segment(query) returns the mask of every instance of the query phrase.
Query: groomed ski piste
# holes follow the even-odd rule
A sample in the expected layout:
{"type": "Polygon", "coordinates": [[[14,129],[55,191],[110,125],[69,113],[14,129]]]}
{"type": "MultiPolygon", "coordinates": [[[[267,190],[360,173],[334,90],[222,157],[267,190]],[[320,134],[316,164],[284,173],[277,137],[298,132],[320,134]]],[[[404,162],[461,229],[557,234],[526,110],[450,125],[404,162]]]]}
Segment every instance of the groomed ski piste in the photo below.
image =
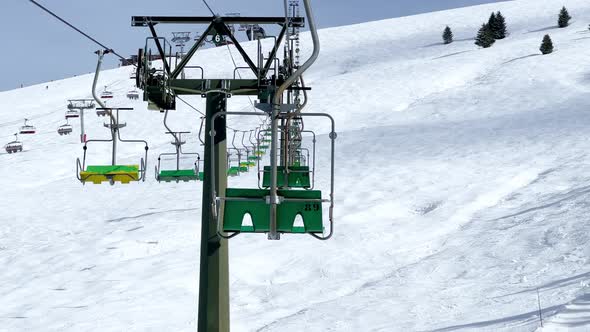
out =
{"type": "MultiPolygon", "coordinates": [[[[590,328],[590,231],[590,64],[590,3],[586,0],[518,0],[321,30],[321,56],[305,77],[312,89],[307,112],[328,112],[334,116],[337,128],[335,236],[324,243],[309,236],[285,235],[281,241],[267,241],[265,235],[241,235],[230,241],[231,331],[585,331],[590,328]],[[506,16],[510,35],[488,49],[477,49],[472,38],[493,10],[506,16]],[[536,55],[544,34],[550,34],[557,50],[549,56],[536,55]],[[556,29],[557,14],[564,4],[573,17],[571,27],[556,29]],[[439,37],[446,24],[452,27],[456,42],[443,46],[439,37]],[[539,327],[537,288],[540,296],[544,328],[539,327]]],[[[124,98],[134,83],[129,78],[131,66],[102,72],[99,84],[116,93],[108,106],[133,106],[135,110],[122,113],[122,138],[146,139],[150,144],[147,181],[143,183],[82,186],[76,179],[75,159],[82,156],[79,121],[70,121],[75,133],[60,137],[55,130],[64,122],[67,99],[90,97],[92,74],[0,93],[0,137],[9,142],[25,117],[39,130],[35,135],[21,135],[25,151],[14,154],[0,153],[0,331],[195,331],[196,323],[202,183],[157,183],[153,171],[158,153],[173,151],[159,112],[146,111],[146,103],[124,98]]],[[[197,139],[201,115],[181,103],[169,116],[171,129],[191,131],[184,150],[202,152],[197,139]]],[[[318,133],[317,187],[326,191],[329,180],[328,123],[306,120],[306,127],[318,133]]],[[[199,51],[195,59],[209,77],[229,76],[233,70],[227,47],[199,51]]],[[[109,138],[100,118],[92,110],[85,115],[88,138],[109,138]]],[[[110,146],[89,145],[88,161],[97,164],[110,162],[110,146]]],[[[120,145],[119,161],[138,164],[143,147],[120,145]]],[[[256,173],[252,172],[228,180],[232,187],[256,187],[256,173]]],[[[258,118],[230,118],[228,125],[245,131],[256,126],[258,118]]],[[[229,111],[252,110],[248,98],[235,97],[228,100],[229,111]]],[[[203,112],[205,102],[197,96],[184,98],[203,112]]],[[[303,60],[310,51],[309,35],[302,34],[303,60]]]]}

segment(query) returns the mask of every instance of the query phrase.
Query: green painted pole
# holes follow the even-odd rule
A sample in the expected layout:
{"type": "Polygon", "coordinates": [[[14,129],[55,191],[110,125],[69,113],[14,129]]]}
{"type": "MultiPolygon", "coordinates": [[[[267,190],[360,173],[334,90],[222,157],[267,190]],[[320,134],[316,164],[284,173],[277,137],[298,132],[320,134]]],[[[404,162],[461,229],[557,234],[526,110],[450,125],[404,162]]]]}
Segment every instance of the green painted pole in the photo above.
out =
{"type": "MultiPolygon", "coordinates": [[[[212,158],[217,158],[215,164],[216,191],[218,195],[224,194],[227,183],[226,169],[227,165],[226,138],[226,122],[224,117],[217,118],[215,125],[216,136],[213,142],[209,134],[211,130],[211,119],[217,113],[226,111],[226,95],[222,93],[208,93],[206,102],[204,171],[202,206],[199,294],[198,313],[198,332],[229,332],[230,328],[229,303],[229,281],[228,248],[227,240],[220,238],[216,232],[217,228],[212,216],[212,191],[210,178],[212,163],[212,158]],[[211,144],[214,144],[215,157],[211,155],[211,144]]],[[[223,209],[220,210],[219,220],[223,220],[223,209]]]]}

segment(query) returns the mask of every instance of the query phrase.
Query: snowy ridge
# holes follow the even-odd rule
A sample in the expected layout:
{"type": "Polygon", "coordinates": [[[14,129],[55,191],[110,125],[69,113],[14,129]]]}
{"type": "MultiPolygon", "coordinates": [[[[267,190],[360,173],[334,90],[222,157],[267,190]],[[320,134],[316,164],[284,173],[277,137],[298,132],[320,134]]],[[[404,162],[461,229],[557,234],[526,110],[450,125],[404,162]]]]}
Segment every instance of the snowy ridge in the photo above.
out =
{"type": "MultiPolygon", "coordinates": [[[[287,236],[279,242],[269,242],[262,236],[242,235],[230,242],[231,319],[233,331],[531,331],[538,328],[537,288],[540,294],[545,326],[543,331],[586,330],[590,324],[588,302],[590,163],[588,131],[590,124],[590,69],[588,65],[590,3],[584,0],[545,1],[519,0],[321,30],[322,53],[305,80],[311,87],[309,111],[332,113],[338,126],[335,238],[323,243],[309,237],[287,236]],[[472,39],[482,22],[499,9],[507,19],[511,36],[488,49],[477,49],[472,39]],[[573,17],[570,28],[554,29],[559,9],[565,4],[573,17]],[[549,33],[557,51],[547,56],[537,55],[542,36],[549,33]],[[457,42],[441,46],[440,33],[449,24],[457,42]]],[[[131,68],[120,68],[102,73],[99,86],[107,85],[117,96],[108,105],[133,106],[135,110],[121,115],[128,125],[121,133],[124,138],[143,138],[151,144],[146,183],[113,186],[81,185],[75,180],[75,159],[81,156],[78,122],[74,120],[74,135],[59,137],[55,131],[64,121],[66,99],[90,97],[91,74],[0,93],[0,137],[8,141],[26,116],[41,132],[24,138],[25,153],[10,155],[0,152],[0,210],[0,313],[0,331],[194,331],[198,280],[201,184],[157,184],[153,179],[153,165],[159,153],[172,150],[159,112],[147,112],[145,103],[124,98],[134,82],[128,79],[131,68]]],[[[201,115],[180,103],[178,111],[170,112],[171,127],[191,131],[185,149],[202,152],[197,139],[201,115]]],[[[227,47],[198,52],[195,62],[207,68],[208,77],[229,76],[233,70],[227,47]]],[[[326,123],[307,123],[318,135],[318,187],[327,188],[329,152],[326,123]]],[[[137,163],[143,152],[142,147],[121,145],[120,162],[137,163]]],[[[86,125],[90,137],[107,137],[101,118],[89,114],[86,125]]],[[[89,162],[100,163],[109,158],[109,146],[90,146],[89,162]]],[[[230,119],[230,126],[247,130],[258,121],[255,117],[230,119]]],[[[255,186],[255,173],[228,180],[232,186],[255,186]]],[[[228,103],[230,110],[252,109],[247,98],[234,97],[228,103]]],[[[199,96],[184,98],[201,110],[205,107],[199,96]]],[[[307,52],[308,36],[303,35],[302,44],[307,52]]]]}

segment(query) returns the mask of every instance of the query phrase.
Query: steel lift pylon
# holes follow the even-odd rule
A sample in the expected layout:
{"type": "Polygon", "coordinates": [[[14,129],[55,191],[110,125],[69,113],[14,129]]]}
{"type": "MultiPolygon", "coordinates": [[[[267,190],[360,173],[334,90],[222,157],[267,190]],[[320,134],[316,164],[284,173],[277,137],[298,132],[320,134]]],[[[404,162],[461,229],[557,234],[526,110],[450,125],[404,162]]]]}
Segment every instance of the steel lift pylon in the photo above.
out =
{"type": "MultiPolygon", "coordinates": [[[[277,223],[277,217],[289,210],[293,218],[298,214],[312,215],[314,226],[312,230],[304,229],[303,233],[311,234],[321,239],[329,239],[332,234],[333,180],[333,162],[330,200],[323,199],[319,191],[301,189],[297,193],[287,188],[280,189],[277,185],[279,123],[287,120],[287,112],[294,110],[298,106],[285,104],[282,93],[310,89],[297,85],[302,73],[310,67],[319,54],[319,40],[309,0],[304,0],[307,15],[314,45],[314,50],[310,59],[298,68],[293,68],[286,74],[278,68],[277,53],[290,28],[303,28],[305,21],[302,17],[237,17],[233,16],[195,17],[137,16],[132,17],[132,27],[148,27],[153,37],[148,39],[154,43],[162,61],[162,68],[152,68],[149,59],[151,52],[147,46],[139,52],[137,75],[138,87],[144,90],[144,100],[148,102],[149,108],[162,111],[176,109],[176,95],[200,95],[206,99],[206,112],[204,120],[204,177],[203,181],[199,293],[198,331],[229,331],[229,305],[228,238],[241,232],[228,233],[225,214],[229,211],[237,211],[236,218],[241,213],[234,203],[241,201],[247,205],[266,211],[263,216],[269,239],[279,239],[282,232],[292,233],[291,229],[279,229],[284,222],[277,223]],[[265,138],[270,144],[270,187],[261,191],[257,189],[247,189],[243,192],[236,189],[227,188],[227,138],[226,125],[227,117],[234,115],[262,116],[269,119],[271,135],[265,138]],[[252,79],[229,79],[207,78],[182,78],[181,74],[197,50],[208,39],[217,37],[230,40],[256,77],[252,79]],[[178,64],[173,68],[168,59],[165,39],[158,37],[155,27],[159,24],[208,24],[207,28],[178,64]],[[230,30],[230,25],[258,25],[273,24],[281,26],[280,32],[271,51],[267,54],[262,54],[260,46],[257,60],[253,61],[230,30]],[[227,112],[227,100],[235,96],[256,96],[259,102],[256,107],[263,111],[251,112],[227,112]],[[330,202],[330,233],[324,237],[321,219],[321,203],[330,202]]],[[[308,114],[308,116],[328,116],[332,123],[332,161],[335,135],[333,120],[327,114],[308,114]]]]}

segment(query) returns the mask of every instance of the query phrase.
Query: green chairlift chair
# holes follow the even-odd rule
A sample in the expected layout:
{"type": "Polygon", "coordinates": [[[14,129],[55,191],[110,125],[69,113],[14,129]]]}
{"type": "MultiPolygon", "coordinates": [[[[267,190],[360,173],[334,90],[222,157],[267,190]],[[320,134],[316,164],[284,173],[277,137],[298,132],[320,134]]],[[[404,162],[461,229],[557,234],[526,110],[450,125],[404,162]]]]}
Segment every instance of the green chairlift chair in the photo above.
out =
{"type": "Polygon", "coordinates": [[[199,153],[186,153],[182,151],[182,147],[186,142],[182,140],[182,134],[187,134],[191,132],[169,132],[171,131],[165,133],[172,135],[175,139],[170,143],[175,146],[176,151],[172,153],[163,153],[158,156],[158,163],[155,169],[155,177],[158,182],[181,182],[198,181],[202,176],[199,165],[201,160],[199,153]],[[176,167],[172,169],[167,169],[165,170],[161,168],[161,162],[163,156],[173,156],[176,162],[176,167]],[[189,156],[192,158],[196,158],[191,168],[180,168],[181,160],[183,156],[189,156]]]}
{"type": "Polygon", "coordinates": [[[228,164],[227,165],[227,175],[231,177],[239,176],[241,172],[242,173],[248,172],[248,166],[242,166],[241,163],[242,152],[238,149],[233,148],[229,148],[227,154],[228,158],[227,160],[228,164]]]}
{"type": "MultiPolygon", "coordinates": [[[[332,122],[331,143],[331,182],[329,198],[323,198],[321,190],[304,189],[311,186],[311,181],[308,173],[302,173],[297,176],[294,175],[285,182],[281,182],[277,175],[277,185],[273,187],[252,189],[242,188],[228,188],[219,195],[213,190],[213,198],[217,205],[215,211],[215,217],[218,223],[218,234],[227,239],[242,233],[269,233],[269,239],[276,239],[280,233],[309,234],[321,240],[328,240],[333,233],[334,181],[334,147],[336,136],[334,129],[334,120],[330,115],[321,113],[310,113],[305,116],[327,117],[332,122]],[[324,237],[323,212],[323,203],[329,203],[329,234],[324,237]],[[246,215],[250,217],[252,223],[246,224],[246,215]],[[276,189],[276,196],[271,192],[276,189]],[[308,174],[307,178],[301,174],[308,174]],[[219,218],[220,214],[224,218],[219,218]]],[[[211,125],[213,128],[215,119],[223,115],[261,115],[266,113],[254,112],[222,112],[213,116],[211,125]]],[[[212,186],[215,182],[215,175],[213,171],[210,177],[212,186]]],[[[280,166],[276,166],[278,176],[281,170],[280,166]]],[[[268,166],[267,170],[272,173],[272,166],[268,166]]],[[[211,132],[212,140],[216,132],[211,132]]],[[[293,170],[297,170],[296,166],[291,166],[293,170]]],[[[272,183],[269,176],[268,184],[272,183]]],[[[276,151],[270,154],[276,156],[276,151]]],[[[212,169],[215,169],[214,160],[212,169]]]]}

